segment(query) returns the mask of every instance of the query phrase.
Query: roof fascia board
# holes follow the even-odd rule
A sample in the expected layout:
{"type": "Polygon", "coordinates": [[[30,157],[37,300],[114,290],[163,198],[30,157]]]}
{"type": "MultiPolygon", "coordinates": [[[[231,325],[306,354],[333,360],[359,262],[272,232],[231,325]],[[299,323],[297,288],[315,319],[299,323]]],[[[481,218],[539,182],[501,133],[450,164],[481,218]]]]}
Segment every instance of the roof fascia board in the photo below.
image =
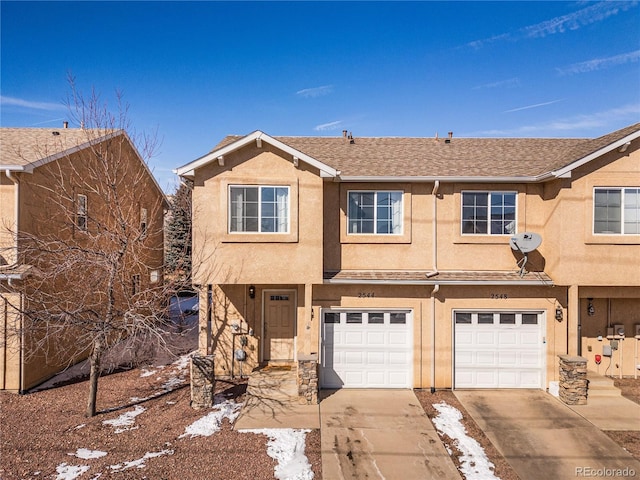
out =
{"type": "MultiPolygon", "coordinates": [[[[18,165],[0,165],[0,171],[22,172],[23,172],[27,171],[25,167],[26,166],[18,165]]],[[[32,169],[28,172],[31,173],[32,169]]]]}
{"type": "Polygon", "coordinates": [[[531,280],[498,280],[494,281],[488,280],[415,280],[379,280],[365,279],[361,280],[357,279],[324,279],[324,284],[342,284],[355,285],[359,284],[374,285],[434,285],[475,286],[481,285],[504,286],[533,286],[535,285],[552,286],[553,282],[546,281],[541,279],[531,280]]]}
{"type": "Polygon", "coordinates": [[[556,178],[565,177],[571,173],[575,169],[607,153],[620,147],[626,143],[630,142],[640,137],[640,130],[639,130],[628,135],[623,138],[593,152],[586,156],[579,159],[560,169],[552,171],[551,175],[556,178]]]}
{"type": "Polygon", "coordinates": [[[221,148],[213,151],[185,165],[174,170],[177,175],[184,177],[194,177],[195,170],[213,161],[217,161],[218,157],[226,155],[247,145],[255,140],[264,141],[310,165],[319,169],[322,177],[337,177],[338,171],[331,167],[291,147],[259,130],[256,131],[221,148]]]}

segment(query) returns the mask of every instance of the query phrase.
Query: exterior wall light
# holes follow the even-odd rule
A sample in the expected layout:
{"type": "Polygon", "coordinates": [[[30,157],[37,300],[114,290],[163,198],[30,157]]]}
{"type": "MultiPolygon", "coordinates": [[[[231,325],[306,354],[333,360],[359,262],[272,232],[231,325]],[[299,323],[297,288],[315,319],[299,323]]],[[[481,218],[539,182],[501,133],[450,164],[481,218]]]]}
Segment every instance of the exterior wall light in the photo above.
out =
{"type": "Polygon", "coordinates": [[[256,294],[256,288],[254,285],[250,285],[252,286],[249,286],[249,291],[248,289],[249,297],[252,299],[254,299],[256,294]]]}
{"type": "Polygon", "coordinates": [[[594,316],[595,314],[595,309],[592,302],[593,300],[593,298],[588,298],[587,312],[588,316],[594,316]]]}
{"type": "Polygon", "coordinates": [[[561,306],[557,306],[555,312],[555,319],[559,322],[561,322],[563,319],[563,312],[561,306]]]}

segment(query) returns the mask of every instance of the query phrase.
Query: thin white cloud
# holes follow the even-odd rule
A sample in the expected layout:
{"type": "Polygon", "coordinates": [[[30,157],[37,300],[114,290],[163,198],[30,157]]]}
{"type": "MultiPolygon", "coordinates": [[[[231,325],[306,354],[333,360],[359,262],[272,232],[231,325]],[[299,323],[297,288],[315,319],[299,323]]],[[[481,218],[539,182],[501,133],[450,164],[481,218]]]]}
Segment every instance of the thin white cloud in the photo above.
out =
{"type": "Polygon", "coordinates": [[[621,12],[626,11],[637,6],[640,0],[633,0],[624,2],[610,1],[604,1],[593,4],[571,13],[553,18],[536,24],[524,27],[513,33],[506,33],[497,35],[484,39],[477,40],[467,43],[466,46],[476,49],[478,49],[495,42],[503,40],[518,40],[524,38],[540,38],[555,34],[578,29],[585,26],[602,21],[621,12]]]}
{"type": "Polygon", "coordinates": [[[52,111],[59,110],[64,110],[66,107],[62,104],[46,102],[40,102],[11,97],[3,96],[0,95],[0,105],[5,106],[16,106],[31,109],[52,111]]]}
{"type": "Polygon", "coordinates": [[[325,85],[323,86],[303,89],[296,92],[296,95],[306,98],[313,98],[329,94],[333,92],[333,85],[325,85]]]}
{"type": "Polygon", "coordinates": [[[512,109],[502,112],[504,113],[510,113],[525,110],[536,108],[553,104],[554,104],[559,102],[563,100],[556,100],[552,101],[525,106],[512,109]]]}
{"type": "MultiPolygon", "coordinates": [[[[615,130],[622,121],[630,124],[640,121],[640,103],[634,103],[603,111],[590,114],[576,115],[571,117],[553,120],[530,125],[526,125],[513,129],[496,129],[479,131],[471,134],[466,134],[466,136],[519,136],[523,137],[534,136],[552,136],[565,135],[569,132],[578,132],[597,129],[605,132],[615,130]]],[[[578,136],[585,136],[581,132],[578,136]]]]}
{"type": "Polygon", "coordinates": [[[558,73],[562,75],[567,75],[583,73],[587,73],[592,71],[605,69],[624,64],[634,62],[640,60],[640,50],[635,51],[604,58],[598,58],[582,62],[572,64],[566,67],[557,68],[558,73]]]}
{"type": "Polygon", "coordinates": [[[339,129],[341,124],[342,124],[342,120],[338,120],[340,121],[335,121],[315,126],[314,129],[316,131],[329,131],[339,129]]]}
{"type": "Polygon", "coordinates": [[[480,85],[473,87],[474,90],[481,89],[496,88],[507,87],[507,88],[519,86],[521,81],[516,77],[508,79],[480,85]]]}
{"type": "Polygon", "coordinates": [[[615,15],[622,11],[625,11],[637,5],[638,1],[622,2],[603,1],[589,6],[580,10],[533,25],[526,27],[520,31],[527,37],[531,37],[535,38],[565,32],[568,30],[576,30],[580,28],[606,19],[611,16],[615,15]]]}

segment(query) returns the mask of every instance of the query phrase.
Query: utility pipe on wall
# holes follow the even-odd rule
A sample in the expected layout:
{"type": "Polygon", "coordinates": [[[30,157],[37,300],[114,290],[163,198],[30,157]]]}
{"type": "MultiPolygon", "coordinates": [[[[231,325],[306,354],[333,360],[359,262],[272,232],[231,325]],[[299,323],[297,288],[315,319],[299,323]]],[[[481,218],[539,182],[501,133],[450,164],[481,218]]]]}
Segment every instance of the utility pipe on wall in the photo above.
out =
{"type": "MultiPolygon", "coordinates": [[[[430,390],[433,394],[435,391],[435,370],[436,348],[435,336],[436,330],[436,301],[435,296],[438,292],[440,287],[439,284],[435,284],[431,294],[431,340],[432,344],[431,355],[431,371],[430,380],[431,386],[430,390]]],[[[430,278],[438,275],[437,248],[437,195],[440,184],[440,180],[435,180],[432,192],[433,201],[432,222],[433,270],[427,273],[427,277],[430,278]]]]}
{"type": "Polygon", "coordinates": [[[431,387],[430,389],[431,393],[435,393],[435,370],[436,348],[435,336],[436,332],[436,321],[435,317],[436,311],[436,300],[435,295],[438,293],[440,286],[439,284],[435,284],[433,289],[431,293],[431,340],[432,344],[431,357],[431,380],[430,378],[431,387]]]}

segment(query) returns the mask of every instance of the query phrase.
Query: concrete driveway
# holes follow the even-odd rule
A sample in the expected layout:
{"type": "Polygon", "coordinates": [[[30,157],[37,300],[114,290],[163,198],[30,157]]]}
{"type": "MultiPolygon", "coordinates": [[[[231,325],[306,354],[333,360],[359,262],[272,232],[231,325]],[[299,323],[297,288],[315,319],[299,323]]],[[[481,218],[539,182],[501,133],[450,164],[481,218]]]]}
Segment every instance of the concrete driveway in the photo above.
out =
{"type": "Polygon", "coordinates": [[[334,480],[368,479],[403,480],[448,479],[461,479],[459,474],[413,391],[409,390],[342,390],[323,390],[320,405],[322,462],[323,478],[334,480]]]}
{"type": "Polygon", "coordinates": [[[598,428],[554,397],[541,390],[510,390],[488,391],[483,390],[467,391],[457,390],[453,392],[467,411],[517,473],[521,480],[556,479],[565,479],[585,477],[598,478],[626,477],[637,478],[640,474],[640,463],[598,428]]]}

